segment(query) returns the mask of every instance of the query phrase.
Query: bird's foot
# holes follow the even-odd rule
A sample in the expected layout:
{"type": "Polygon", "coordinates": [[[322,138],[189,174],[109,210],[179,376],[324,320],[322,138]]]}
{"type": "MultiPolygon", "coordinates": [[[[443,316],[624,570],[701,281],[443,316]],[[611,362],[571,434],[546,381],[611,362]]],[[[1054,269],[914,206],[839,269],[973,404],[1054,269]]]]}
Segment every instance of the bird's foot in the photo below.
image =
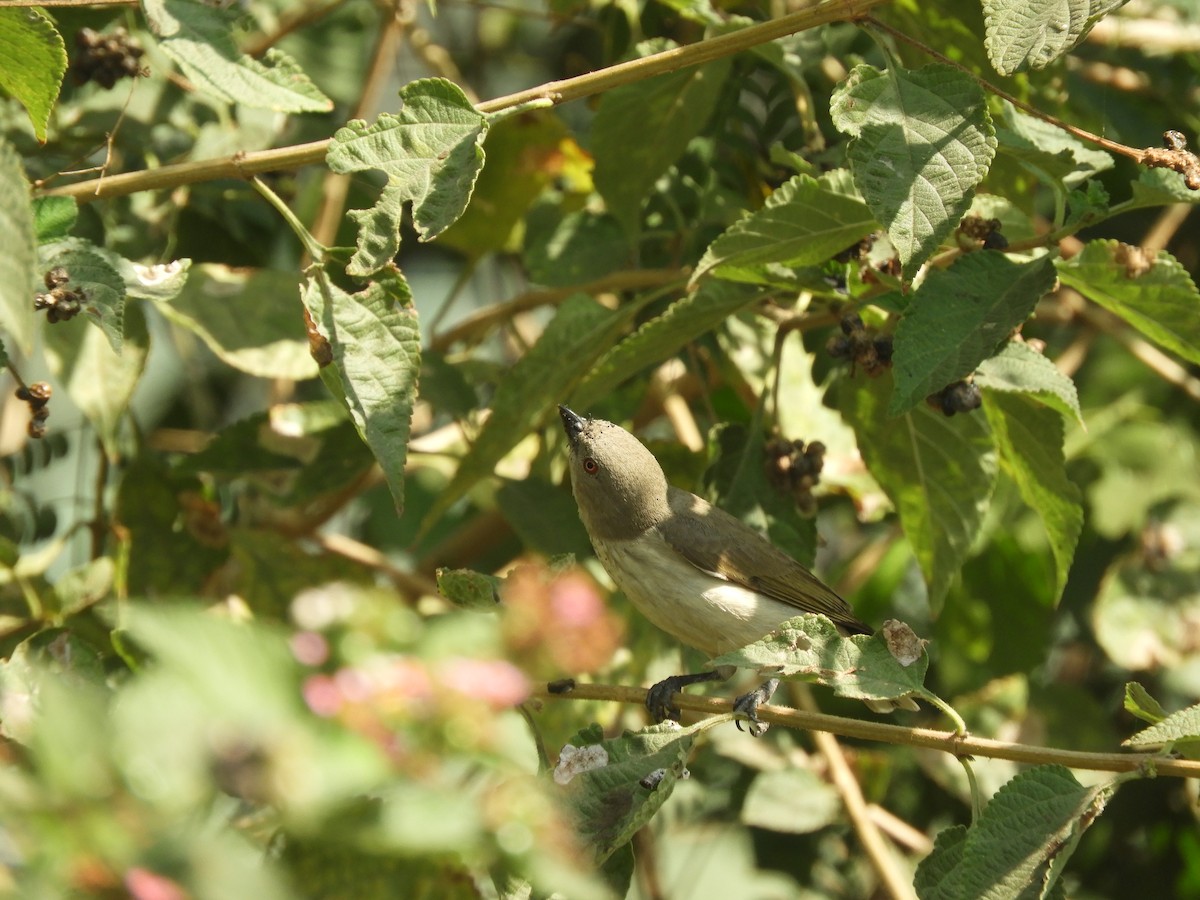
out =
{"type": "Polygon", "coordinates": [[[688,685],[707,681],[720,680],[723,676],[714,671],[671,676],[655,684],[648,690],[645,704],[654,722],[658,723],[668,719],[678,721],[682,712],[673,701],[673,695],[680,692],[688,685]]]}
{"type": "MultiPolygon", "coordinates": [[[[768,730],[770,724],[760,722],[757,716],[758,707],[763,704],[768,703],[779,685],[779,680],[773,678],[766,681],[754,690],[739,697],[734,701],[733,708],[735,713],[745,717],[749,723],[746,729],[752,737],[759,737],[768,730]]],[[[738,729],[742,731],[742,722],[739,718],[735,723],[738,729]]]]}

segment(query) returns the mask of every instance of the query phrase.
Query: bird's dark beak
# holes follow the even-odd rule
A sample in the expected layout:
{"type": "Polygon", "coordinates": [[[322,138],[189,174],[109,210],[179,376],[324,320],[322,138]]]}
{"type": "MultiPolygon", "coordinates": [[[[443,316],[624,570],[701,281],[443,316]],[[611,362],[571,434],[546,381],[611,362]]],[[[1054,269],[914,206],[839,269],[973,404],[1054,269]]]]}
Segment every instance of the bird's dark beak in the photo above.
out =
{"type": "Polygon", "coordinates": [[[564,430],[571,444],[575,444],[585,425],[585,420],[574,412],[564,405],[559,405],[558,408],[563,425],[564,430]]]}

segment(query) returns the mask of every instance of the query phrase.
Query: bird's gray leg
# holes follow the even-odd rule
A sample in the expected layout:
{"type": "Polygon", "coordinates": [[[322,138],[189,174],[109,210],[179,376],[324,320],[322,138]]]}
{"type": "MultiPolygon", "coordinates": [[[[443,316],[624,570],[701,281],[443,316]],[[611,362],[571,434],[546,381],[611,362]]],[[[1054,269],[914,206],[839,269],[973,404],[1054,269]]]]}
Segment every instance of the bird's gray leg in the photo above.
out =
{"type": "MultiPolygon", "coordinates": [[[[745,716],[749,720],[748,731],[754,737],[760,736],[768,730],[769,724],[759,722],[757,715],[758,706],[769,702],[780,683],[778,679],[773,678],[766,681],[754,690],[737,698],[734,703],[733,708],[735,712],[745,716]]],[[[742,731],[742,725],[740,719],[736,723],[738,729],[742,731]]]]}
{"type": "Polygon", "coordinates": [[[729,676],[717,670],[692,674],[682,674],[669,677],[653,685],[648,691],[645,704],[655,722],[661,722],[666,719],[679,720],[681,710],[672,702],[672,695],[679,692],[688,685],[717,680],[723,680],[729,676]]]}

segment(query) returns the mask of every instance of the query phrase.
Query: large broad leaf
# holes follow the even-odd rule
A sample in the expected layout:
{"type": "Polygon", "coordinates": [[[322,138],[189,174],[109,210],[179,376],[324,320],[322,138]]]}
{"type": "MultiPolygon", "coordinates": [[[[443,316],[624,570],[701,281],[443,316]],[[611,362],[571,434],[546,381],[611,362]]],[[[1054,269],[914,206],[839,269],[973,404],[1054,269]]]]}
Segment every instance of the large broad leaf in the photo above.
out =
{"type": "Polygon", "coordinates": [[[536,343],[512,368],[498,386],[491,405],[491,414],[450,482],[437,498],[424,522],[426,527],[466,493],[476,482],[492,473],[497,463],[525,437],[554,405],[569,398],[573,388],[599,357],[612,343],[619,331],[635,313],[640,304],[629,304],[617,311],[607,310],[587,296],[577,295],[570,298],[561,306],[536,343]]]}
{"type": "Polygon", "coordinates": [[[592,850],[597,864],[602,863],[647,823],[666,801],[678,780],[685,776],[685,766],[696,735],[712,725],[703,721],[686,729],[673,722],[665,723],[605,740],[599,725],[593,725],[574,736],[561,753],[554,775],[564,794],[563,801],[579,835],[592,850]]]}
{"type": "Polygon", "coordinates": [[[932,604],[936,609],[977,535],[996,480],[998,465],[993,439],[984,416],[977,413],[947,417],[923,404],[899,417],[888,416],[885,407],[892,379],[884,377],[842,382],[839,386],[839,409],[857,433],[860,451],[870,471],[896,507],[903,528],[925,576],[932,604]]]}
{"type": "Polygon", "coordinates": [[[1055,285],[1055,268],[1049,257],[1021,264],[998,252],[977,252],[963,256],[949,269],[933,271],[913,296],[909,308],[896,329],[894,345],[895,391],[888,409],[892,416],[909,410],[927,396],[972,373],[981,362],[992,356],[1013,330],[1031,314],[1038,300],[1055,285]]]}
{"type": "Polygon", "coordinates": [[[185,76],[202,90],[226,102],[282,112],[328,112],[334,105],[285,53],[271,47],[259,61],[240,52],[233,40],[239,12],[196,0],[143,0],[142,5],[149,25],[159,39],[162,50],[176,62],[185,76]]]}
{"type": "MultiPolygon", "coordinates": [[[[729,70],[730,60],[726,58],[619,87],[603,95],[592,126],[592,150],[595,160],[594,182],[609,210],[622,224],[628,233],[639,229],[642,203],[653,184],[681,155],[689,142],[704,127],[714,108],[729,70]]],[[[660,43],[642,45],[639,49],[647,54],[664,48],[660,43]]]]}
{"type": "Polygon", "coordinates": [[[1076,186],[1098,172],[1113,168],[1113,158],[1109,153],[1094,147],[1053,125],[1020,110],[1005,101],[1003,120],[997,126],[1000,153],[1010,156],[1026,165],[1044,179],[1059,181],[1069,187],[1076,186]]]}
{"type": "Polygon", "coordinates": [[[398,512],[404,507],[404,470],[420,365],[420,337],[416,311],[412,307],[407,285],[399,275],[372,284],[358,293],[349,294],[331,283],[321,272],[307,280],[300,295],[313,321],[332,347],[332,364],[321,369],[322,377],[335,395],[344,400],[357,430],[382,468],[398,512]]]}
{"type": "Polygon", "coordinates": [[[78,206],[74,198],[54,196],[42,196],[34,199],[32,204],[38,245],[46,244],[66,238],[76,223],[78,212],[78,206]]]}
{"type": "Polygon", "coordinates": [[[325,159],[334,172],[349,173],[378,169],[386,172],[388,181],[378,201],[372,209],[351,211],[350,215],[359,227],[357,250],[347,270],[352,275],[367,275],[385,266],[400,250],[399,230],[405,201],[413,203],[413,224],[422,240],[431,240],[462,216],[484,164],[483,143],[488,131],[488,120],[476,110],[461,89],[444,79],[422,79],[406,85],[399,94],[403,105],[398,114],[383,113],[374,124],[354,119],[335,133],[325,159]]]}
{"type": "Polygon", "coordinates": [[[300,380],[316,377],[318,369],[310,353],[300,310],[295,303],[297,278],[294,274],[268,270],[233,270],[218,264],[195,266],[180,293],[158,307],[169,320],[199,337],[222,361],[239,370],[258,377],[300,380]]]}
{"type": "Polygon", "coordinates": [[[982,0],[985,22],[985,45],[992,64],[1001,75],[1011,75],[1025,68],[1040,69],[1075,47],[1101,18],[1123,5],[1128,0],[1057,0],[1051,3],[1044,0],[982,0]]]}
{"type": "Polygon", "coordinates": [[[1062,282],[1124,319],[1153,341],[1194,363],[1200,363],[1200,294],[1187,270],[1165,250],[1147,258],[1140,250],[1113,240],[1090,241],[1074,258],[1058,261],[1057,268],[1062,282]]]}
{"type": "Polygon", "coordinates": [[[602,357],[573,395],[573,401],[586,409],[624,381],[643,369],[671,357],[690,342],[717,327],[731,315],[751,304],[763,295],[762,291],[746,286],[710,280],[691,293],[674,302],[660,315],[644,323],[631,335],[615,346],[602,357]]]}
{"type": "Polygon", "coordinates": [[[940,835],[933,852],[919,864],[914,884],[922,900],[955,900],[967,897],[989,900],[1053,897],[1054,884],[1086,828],[1094,821],[1117,788],[1117,781],[1104,782],[1084,788],[1064,766],[1040,766],[1018,774],[995,794],[974,825],[967,829],[957,826],[940,835]]]}
{"type": "Polygon", "coordinates": [[[98,248],[86,241],[78,239],[71,239],[42,249],[43,268],[63,267],[70,277],[64,287],[79,294],[83,310],[90,321],[101,329],[116,354],[122,352],[126,287],[123,279],[98,248]]]}
{"type": "Polygon", "coordinates": [[[855,182],[876,219],[885,227],[909,278],[937,248],[939,244],[956,227],[970,205],[974,189],[986,174],[995,153],[996,142],[983,91],[969,76],[946,65],[932,65],[913,71],[893,69],[883,71],[859,64],[831,97],[831,111],[836,128],[852,136],[848,154],[855,182]]]}
{"type": "Polygon", "coordinates": [[[769,197],[762,208],[734,224],[710,245],[698,264],[692,278],[693,283],[710,271],[717,276],[746,280],[738,274],[770,264],[780,264],[793,267],[809,266],[824,262],[836,253],[853,244],[876,227],[874,218],[862,200],[833,190],[826,184],[806,175],[797,175],[781,186],[769,197]]]}
{"type": "Polygon", "coordinates": [[[34,325],[33,297],[35,284],[36,251],[34,221],[30,206],[29,189],[19,157],[10,144],[0,138],[0,234],[4,235],[4,252],[0,254],[0,326],[23,352],[29,353],[32,348],[34,325]]]}
{"type": "Polygon", "coordinates": [[[1027,343],[1013,340],[1007,343],[1000,352],[981,363],[975,376],[975,384],[990,391],[1031,395],[1043,403],[1083,424],[1077,391],[1074,382],[1057,368],[1054,363],[1027,343]]]}
{"type": "Polygon", "coordinates": [[[893,655],[883,633],[845,637],[839,634],[833,622],[823,615],[807,613],[788,620],[762,639],[740,649],[715,658],[712,663],[717,666],[727,665],[776,672],[785,676],[798,676],[833,688],[837,695],[856,699],[886,701],[911,696],[931,696],[923,684],[930,659],[922,647],[915,658],[903,662],[893,655]]]}
{"type": "MultiPolygon", "coordinates": [[[[144,314],[138,305],[130,305],[124,316],[123,340],[120,354],[114,351],[107,337],[98,329],[77,318],[47,327],[44,332],[47,360],[59,381],[64,383],[71,398],[92,424],[111,458],[117,457],[119,428],[144,368],[149,350],[149,337],[144,314]]],[[[54,427],[51,417],[50,428],[54,427]]]]}
{"type": "Polygon", "coordinates": [[[44,144],[50,112],[57,97],[67,65],[67,56],[63,40],[52,21],[42,10],[35,8],[0,8],[0,88],[23,105],[30,116],[36,138],[44,144]]]}
{"type": "Polygon", "coordinates": [[[1046,528],[1055,562],[1056,576],[1054,598],[1060,598],[1065,586],[1083,524],[1082,499],[1078,488],[1067,476],[1063,451],[1063,421],[1059,412],[1042,406],[1025,395],[988,391],[984,393],[984,408],[997,442],[1004,465],[1015,481],[1025,502],[1037,512],[1046,528]]]}
{"type": "Polygon", "coordinates": [[[1125,741],[1122,745],[1144,750],[1177,744],[1200,745],[1200,705],[1195,705],[1171,714],[1148,728],[1144,729],[1125,741]]]}

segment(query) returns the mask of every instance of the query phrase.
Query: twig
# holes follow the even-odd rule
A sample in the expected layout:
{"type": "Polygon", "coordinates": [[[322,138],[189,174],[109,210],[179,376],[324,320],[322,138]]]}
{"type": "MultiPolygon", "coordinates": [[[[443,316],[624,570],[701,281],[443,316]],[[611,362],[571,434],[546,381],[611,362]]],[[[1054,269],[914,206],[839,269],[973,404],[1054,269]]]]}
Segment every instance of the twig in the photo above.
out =
{"type": "Polygon", "coordinates": [[[878,804],[868,804],[867,813],[875,824],[894,841],[905,846],[917,855],[926,856],[933,851],[933,841],[924,833],[878,804]]]}
{"type": "Polygon", "coordinates": [[[1188,203],[1177,203],[1165,207],[1162,212],[1147,232],[1141,243],[1142,248],[1151,255],[1165,249],[1175,234],[1184,223],[1195,207],[1188,203]]]}
{"type": "MultiPolygon", "coordinates": [[[[1200,778],[1200,761],[1181,759],[1147,753],[1108,753],[1077,751],[1008,742],[925,728],[902,726],[768,705],[758,709],[759,719],[773,725],[830,733],[846,737],[941,750],[956,756],[976,756],[1032,764],[1057,764],[1076,769],[1113,772],[1150,772],[1162,776],[1200,778]]],[[[543,700],[594,700],[618,702],[644,706],[647,692],[643,689],[615,685],[579,683],[569,694],[555,694],[544,688],[533,691],[533,696],[543,700]]],[[[677,694],[672,699],[679,708],[714,715],[726,715],[732,713],[732,700],[677,694]]]]}
{"type": "MultiPolygon", "coordinates": [[[[848,816],[878,877],[889,895],[896,900],[915,900],[916,895],[909,878],[899,867],[892,851],[869,814],[868,806],[862,794],[861,788],[835,736],[827,732],[815,731],[812,738],[818,749],[826,759],[833,784],[840,794],[848,816]]],[[[818,712],[807,684],[798,684],[792,694],[806,712],[818,712]]]]}
{"type": "MultiPolygon", "coordinates": [[[[583,75],[543,85],[476,105],[480,113],[492,113],[544,97],[556,105],[579,99],[659,75],[721,59],[785,36],[833,22],[864,18],[868,10],[890,0],[829,0],[819,5],[714,38],[618,64],[583,75]]],[[[46,194],[75,197],[79,203],[210,180],[244,177],[323,162],[330,143],[328,139],[288,147],[236,154],[227,157],[183,163],[111,176],[101,186],[95,179],[54,188],[46,194]]]]}
{"type": "Polygon", "coordinates": [[[261,34],[251,39],[242,49],[249,56],[258,57],[294,31],[315,23],[333,13],[341,6],[345,4],[346,0],[333,0],[326,3],[309,5],[291,11],[282,17],[275,31],[269,34],[261,34]]]}
{"type": "Polygon", "coordinates": [[[326,551],[381,572],[391,580],[414,601],[426,596],[439,596],[436,582],[420,573],[406,571],[396,566],[382,553],[376,549],[344,535],[333,533],[316,533],[311,538],[326,551]]]}

